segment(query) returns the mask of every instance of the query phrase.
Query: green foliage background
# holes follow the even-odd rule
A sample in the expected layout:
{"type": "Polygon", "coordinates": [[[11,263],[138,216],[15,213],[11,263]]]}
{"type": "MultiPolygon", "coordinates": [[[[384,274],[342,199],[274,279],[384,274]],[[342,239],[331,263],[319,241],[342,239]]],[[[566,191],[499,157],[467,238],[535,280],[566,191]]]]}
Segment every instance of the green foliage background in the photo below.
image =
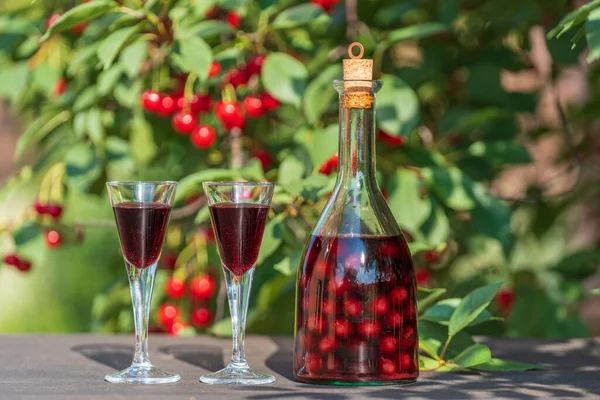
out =
{"type": "MultiPolygon", "coordinates": [[[[39,331],[131,331],[132,325],[129,295],[104,183],[108,180],[180,180],[175,209],[166,249],[179,255],[174,275],[186,279],[205,270],[219,276],[215,245],[206,239],[207,211],[194,196],[201,195],[201,181],[232,179],[273,180],[278,186],[257,269],[249,321],[250,332],[292,334],[295,274],[305,239],[324,205],[336,177],[318,174],[319,167],[337,151],[337,98],[330,81],[341,77],[341,59],[351,38],[365,44],[365,55],[375,59],[376,77],[385,83],[377,102],[377,125],[390,135],[405,137],[402,148],[378,145],[378,177],[400,226],[414,239],[410,245],[417,264],[433,273],[432,285],[447,288],[447,292],[422,292],[444,301],[431,311],[422,303],[421,341],[435,359],[448,335],[449,322],[462,297],[479,286],[500,281],[516,292],[516,303],[505,324],[488,314],[466,330],[473,334],[562,337],[587,335],[576,308],[584,297],[582,281],[596,270],[598,249],[574,250],[566,245],[572,228],[568,216],[590,193],[576,189],[558,198],[544,198],[542,188],[532,188],[525,199],[500,199],[490,193],[490,183],[510,165],[531,163],[526,144],[554,132],[551,126],[539,126],[533,131],[522,130],[517,116],[534,113],[540,102],[539,93],[507,93],[501,83],[501,71],[531,71],[529,31],[541,22],[547,31],[572,7],[566,0],[408,0],[404,1],[368,0],[358,2],[358,26],[348,29],[345,2],[339,3],[329,15],[313,4],[298,1],[240,0],[166,0],[130,1],[97,0],[87,3],[60,1],[15,4],[0,16],[0,94],[22,121],[23,130],[16,152],[23,168],[3,186],[1,220],[3,253],[15,251],[33,261],[33,271],[25,275],[5,266],[0,271],[0,330],[6,332],[39,331]],[[142,91],[149,88],[167,92],[177,89],[177,74],[198,76],[193,89],[221,99],[223,88],[221,77],[207,78],[211,62],[216,59],[226,71],[243,65],[252,54],[267,55],[261,75],[235,91],[237,98],[266,90],[283,104],[276,112],[248,121],[242,135],[242,166],[232,160],[231,136],[221,129],[212,112],[200,119],[218,128],[218,143],[208,151],[200,151],[171,129],[170,119],[144,113],[140,101],[142,91]],[[61,203],[65,211],[60,223],[37,217],[30,207],[36,197],[61,203]],[[243,24],[236,30],[223,21],[206,19],[206,12],[214,6],[241,14],[243,24]],[[41,232],[50,227],[61,229],[66,239],[60,249],[47,250],[41,232]],[[258,149],[267,149],[275,161],[266,171],[251,155],[258,149]],[[46,33],[45,24],[48,15],[58,10],[67,13],[46,33]],[[63,76],[69,82],[65,95],[53,94],[54,83],[63,76]],[[83,35],[71,34],[69,28],[80,21],[88,21],[83,35]],[[440,262],[426,262],[424,251],[441,252],[440,262]],[[75,233],[84,229],[83,242],[75,233]]],[[[578,63],[583,44],[572,51],[567,38],[549,41],[555,79],[564,68],[578,63]]],[[[583,124],[591,118],[585,109],[570,111],[571,123],[583,124]]],[[[165,269],[158,275],[156,306],[163,301],[162,283],[171,272],[165,269]]],[[[227,317],[209,328],[214,334],[229,334],[227,317]]],[[[474,343],[467,335],[455,356],[474,343]]],[[[217,312],[224,299],[216,297],[210,305],[217,312]]],[[[593,30],[587,34],[590,45],[596,44],[593,30]]],[[[179,305],[187,311],[191,304],[183,300],[179,305]]],[[[586,148],[587,136],[575,145],[586,148]]],[[[592,13],[586,26],[595,27],[592,13]]],[[[503,368],[492,361],[489,368],[503,368]]]]}

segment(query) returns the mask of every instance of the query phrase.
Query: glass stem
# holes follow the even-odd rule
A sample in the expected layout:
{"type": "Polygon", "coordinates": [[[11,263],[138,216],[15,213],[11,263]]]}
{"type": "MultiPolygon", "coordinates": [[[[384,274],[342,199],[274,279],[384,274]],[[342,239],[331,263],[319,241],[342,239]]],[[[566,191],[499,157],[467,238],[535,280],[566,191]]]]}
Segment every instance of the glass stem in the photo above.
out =
{"type": "Polygon", "coordinates": [[[136,342],[135,352],[132,364],[137,365],[146,366],[151,365],[148,355],[148,328],[150,307],[152,296],[157,263],[143,269],[137,268],[126,262],[134,313],[136,342]]]}
{"type": "Polygon", "coordinates": [[[254,271],[254,267],[241,276],[237,276],[224,267],[224,271],[227,288],[227,292],[230,308],[232,325],[233,343],[233,349],[230,367],[235,368],[247,368],[248,366],[246,359],[244,342],[248,302],[252,281],[254,271]]]}

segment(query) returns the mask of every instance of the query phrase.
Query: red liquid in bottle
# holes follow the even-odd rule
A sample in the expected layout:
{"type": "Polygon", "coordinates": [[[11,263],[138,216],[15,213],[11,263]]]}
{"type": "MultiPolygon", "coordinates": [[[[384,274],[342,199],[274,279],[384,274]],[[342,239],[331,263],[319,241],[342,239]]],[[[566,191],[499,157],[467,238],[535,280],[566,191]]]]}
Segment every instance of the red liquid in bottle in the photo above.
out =
{"type": "Polygon", "coordinates": [[[265,205],[251,204],[221,203],[210,206],[210,211],[221,258],[223,265],[236,276],[244,275],[257,261],[265,226],[266,218],[270,207],[265,205]]]}
{"type": "Polygon", "coordinates": [[[307,245],[297,290],[297,330],[295,348],[294,371],[297,379],[314,383],[320,381],[346,383],[358,382],[414,381],[418,375],[418,345],[416,299],[413,264],[407,244],[402,236],[384,237],[362,236],[349,236],[331,237],[313,236],[307,245]]]}
{"type": "Polygon", "coordinates": [[[160,255],[162,249],[171,210],[169,205],[161,203],[124,202],[113,206],[118,231],[122,246],[122,250],[127,261],[137,268],[146,268],[155,263],[160,255]]]}

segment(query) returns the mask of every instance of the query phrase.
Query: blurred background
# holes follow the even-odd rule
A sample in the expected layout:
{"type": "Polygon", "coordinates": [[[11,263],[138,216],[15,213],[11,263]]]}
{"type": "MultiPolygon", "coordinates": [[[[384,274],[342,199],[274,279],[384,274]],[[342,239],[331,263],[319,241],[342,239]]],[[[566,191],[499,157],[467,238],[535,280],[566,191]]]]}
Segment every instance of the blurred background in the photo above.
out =
{"type": "Polygon", "coordinates": [[[205,180],[241,178],[276,181],[278,189],[261,251],[248,323],[250,332],[293,334],[295,275],[305,241],[329,195],[337,170],[337,98],[330,81],[341,78],[341,62],[351,41],[363,42],[366,56],[375,60],[376,78],[385,82],[378,98],[378,180],[399,223],[410,240],[420,287],[446,287],[448,297],[460,297],[479,285],[500,280],[506,282],[491,306],[493,314],[505,318],[482,326],[477,333],[501,336],[580,337],[600,332],[598,302],[589,292],[600,284],[598,185],[600,170],[597,112],[600,96],[595,58],[600,54],[594,3],[559,39],[547,35],[569,13],[588,3],[566,0],[313,0],[309,1],[231,0],[155,0],[27,1],[0,2],[0,252],[5,261],[0,267],[0,332],[130,332],[133,328],[129,290],[104,184],[107,180],[168,179],[181,181],[157,280],[152,316],[152,330],[180,335],[208,332],[226,336],[231,329],[218,259],[200,184],[205,180]]]}

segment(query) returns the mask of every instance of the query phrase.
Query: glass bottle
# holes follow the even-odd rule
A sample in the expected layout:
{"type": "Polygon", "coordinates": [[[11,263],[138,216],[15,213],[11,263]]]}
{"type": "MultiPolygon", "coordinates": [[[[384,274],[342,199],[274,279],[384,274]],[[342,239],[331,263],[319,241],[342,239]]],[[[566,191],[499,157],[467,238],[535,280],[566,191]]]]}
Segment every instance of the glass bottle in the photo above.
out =
{"type": "Polygon", "coordinates": [[[305,248],[298,274],[294,360],[294,374],[298,380],[310,383],[349,385],[388,384],[414,382],[418,375],[418,349],[416,291],[413,262],[406,241],[376,182],[375,149],[375,95],[382,86],[382,81],[334,81],[334,86],[340,95],[340,133],[338,175],[334,190],[305,248]],[[367,102],[356,100],[356,90],[366,95],[367,102]]]}

